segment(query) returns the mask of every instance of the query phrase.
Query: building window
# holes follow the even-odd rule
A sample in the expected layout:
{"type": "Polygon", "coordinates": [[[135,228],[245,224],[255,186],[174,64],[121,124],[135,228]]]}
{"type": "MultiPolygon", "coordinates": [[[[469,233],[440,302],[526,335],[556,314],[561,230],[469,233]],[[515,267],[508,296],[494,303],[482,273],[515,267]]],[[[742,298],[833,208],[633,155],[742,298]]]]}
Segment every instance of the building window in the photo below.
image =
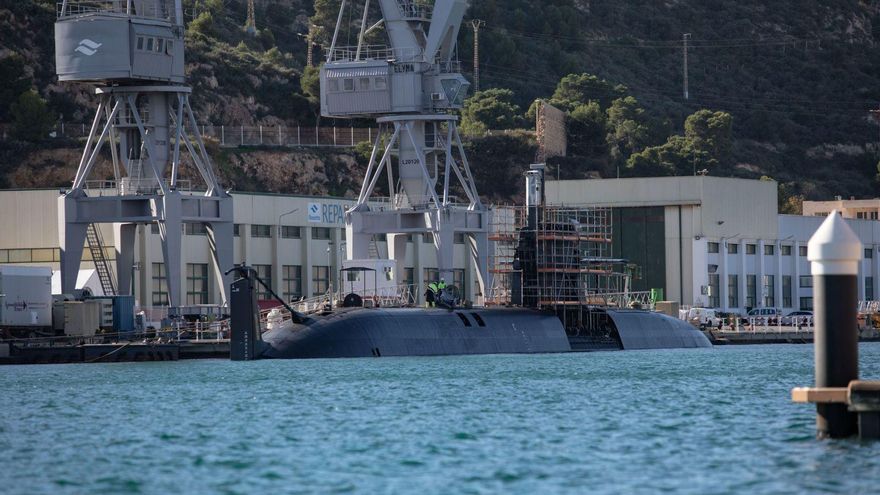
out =
{"type": "Polygon", "coordinates": [[[240,237],[241,225],[239,224],[234,224],[233,227],[233,233],[234,237],[240,237]]]}
{"type": "Polygon", "coordinates": [[[423,236],[423,243],[429,244],[433,244],[434,242],[434,238],[433,233],[424,233],[423,236]]]}
{"type": "Polygon", "coordinates": [[[799,256],[802,257],[806,257],[807,255],[807,246],[799,246],[799,256]]]}
{"type": "Polygon", "coordinates": [[[375,89],[380,90],[384,90],[387,88],[387,84],[386,79],[385,77],[376,77],[374,80],[375,89]]]}
{"type": "Polygon", "coordinates": [[[271,230],[272,230],[270,225],[259,225],[255,224],[251,226],[251,236],[255,238],[267,238],[271,237],[271,230]]]}
{"type": "Polygon", "coordinates": [[[433,282],[439,282],[439,273],[438,269],[434,268],[423,268],[423,279],[425,284],[428,285],[433,282]]]}
{"type": "Polygon", "coordinates": [[[318,296],[326,294],[329,290],[330,276],[330,270],[329,266],[313,266],[312,269],[313,276],[312,280],[313,286],[313,296],[318,296]]]}
{"type": "Polygon", "coordinates": [[[800,300],[800,310],[805,311],[812,311],[813,309],[813,298],[811,297],[801,297],[800,300]]]}
{"type": "Polygon", "coordinates": [[[873,220],[878,220],[878,213],[877,211],[873,211],[871,212],[870,213],[870,219],[873,220]]]}
{"type": "Polygon", "coordinates": [[[864,251],[864,258],[867,259],[872,259],[873,257],[873,248],[865,248],[864,251]]]}
{"type": "Polygon", "coordinates": [[[312,227],[312,238],[316,240],[329,240],[331,237],[331,232],[330,228],[324,227],[312,227]]]}
{"type": "Polygon", "coordinates": [[[158,235],[160,232],[158,223],[151,223],[150,226],[150,230],[151,234],[158,235]]]}
{"type": "Polygon", "coordinates": [[[207,235],[207,228],[205,224],[201,223],[184,223],[184,231],[186,235],[198,235],[202,236],[207,235]]]}
{"type": "Polygon", "coordinates": [[[756,305],[757,296],[756,285],[756,275],[746,275],[746,308],[754,308],[756,305]]]}
{"type": "Polygon", "coordinates": [[[463,292],[465,287],[465,269],[454,269],[453,272],[453,278],[452,285],[456,286],[460,291],[460,295],[463,296],[463,292]]]}
{"type": "Polygon", "coordinates": [[[147,38],[146,51],[153,51],[154,43],[154,38],[147,38]]]}
{"type": "Polygon", "coordinates": [[[764,307],[771,308],[775,307],[775,275],[764,275],[762,278],[762,287],[764,307]]]}
{"type": "Polygon", "coordinates": [[[708,242],[707,245],[708,253],[712,254],[717,253],[719,253],[719,243],[715,242],[708,242]]]}
{"type": "Polygon", "coordinates": [[[301,227],[295,226],[281,226],[281,237],[287,239],[296,239],[301,238],[301,227]]]}
{"type": "Polygon", "coordinates": [[[302,296],[302,267],[298,265],[284,265],[282,272],[283,281],[282,290],[282,297],[287,301],[299,300],[302,296]]]}
{"type": "Polygon", "coordinates": [[[466,234],[462,233],[455,233],[454,236],[454,243],[457,244],[465,244],[465,238],[466,234]]]}
{"type": "Polygon", "coordinates": [[[764,248],[764,255],[771,256],[775,254],[775,246],[773,245],[765,245],[764,248]]]}
{"type": "Polygon", "coordinates": [[[788,275],[782,275],[782,286],[783,308],[792,308],[792,277],[788,275]]]}
{"type": "MultiPolygon", "coordinates": [[[[257,275],[267,287],[272,287],[272,265],[253,265],[257,275]]],[[[262,284],[256,283],[257,296],[258,300],[270,300],[273,298],[270,292],[262,284]]]]}
{"type": "Polygon", "coordinates": [[[738,275],[728,275],[728,306],[731,308],[735,308],[739,307],[738,298],[739,300],[738,285],[738,275]]]}
{"type": "Polygon", "coordinates": [[[856,218],[859,219],[867,219],[867,212],[857,212],[856,214],[856,218]]]}
{"type": "Polygon", "coordinates": [[[410,267],[406,267],[404,270],[403,278],[401,282],[404,285],[408,287],[412,298],[416,298],[419,294],[417,292],[415,287],[414,268],[410,267]]]}
{"type": "Polygon", "coordinates": [[[802,275],[801,277],[800,275],[799,286],[801,288],[809,288],[813,287],[813,277],[810,275],[802,275]]]}
{"type": "Polygon", "coordinates": [[[208,304],[208,264],[187,264],[187,305],[197,305],[208,304]]]}
{"type": "Polygon", "coordinates": [[[781,246],[780,247],[781,255],[784,256],[791,256],[792,246],[788,245],[783,245],[781,246]]]}
{"type": "Polygon", "coordinates": [[[746,254],[749,255],[755,255],[756,253],[756,245],[754,244],[746,244],[746,254]]]}
{"type": "Polygon", "coordinates": [[[144,47],[144,38],[142,37],[137,37],[137,44],[136,48],[138,51],[142,51],[144,47]]]}
{"type": "Polygon", "coordinates": [[[151,274],[152,280],[152,306],[170,306],[167,279],[167,275],[164,263],[152,263],[152,270],[151,274]]]}
{"type": "Polygon", "coordinates": [[[347,78],[343,80],[343,87],[344,91],[354,91],[354,80],[350,78],[347,78]]]}
{"type": "Polygon", "coordinates": [[[739,244],[735,243],[729,243],[727,246],[727,250],[728,254],[738,254],[738,250],[739,244]]]}
{"type": "Polygon", "coordinates": [[[865,301],[874,301],[874,277],[865,277],[865,301]]]}
{"type": "Polygon", "coordinates": [[[716,308],[720,306],[720,298],[719,294],[720,290],[720,277],[717,273],[715,274],[709,274],[709,298],[708,296],[709,307],[716,308]]]}

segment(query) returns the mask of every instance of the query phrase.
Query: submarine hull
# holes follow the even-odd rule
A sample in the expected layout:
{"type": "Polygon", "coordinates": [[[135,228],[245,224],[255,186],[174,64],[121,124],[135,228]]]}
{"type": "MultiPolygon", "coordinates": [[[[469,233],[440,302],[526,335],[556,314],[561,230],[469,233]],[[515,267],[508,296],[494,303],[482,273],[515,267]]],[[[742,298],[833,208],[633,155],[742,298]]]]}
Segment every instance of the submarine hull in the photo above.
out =
{"type": "Polygon", "coordinates": [[[261,358],[270,359],[340,358],[414,356],[557,353],[576,351],[711,347],[711,343],[700,331],[684,322],[656,313],[641,311],[608,311],[615,326],[608,342],[594,346],[573,345],[577,337],[568,336],[560,320],[553,314],[527,309],[488,309],[458,310],[409,308],[387,309],[351,308],[316,317],[305,324],[292,324],[263,333],[261,358]]]}
{"type": "Polygon", "coordinates": [[[558,353],[572,351],[562,323],[555,315],[521,309],[489,309],[459,310],[404,308],[394,309],[368,309],[358,308],[340,310],[325,316],[315,318],[307,324],[290,326],[268,331],[263,334],[264,349],[261,357],[271,359],[376,357],[530,353],[558,353]]]}

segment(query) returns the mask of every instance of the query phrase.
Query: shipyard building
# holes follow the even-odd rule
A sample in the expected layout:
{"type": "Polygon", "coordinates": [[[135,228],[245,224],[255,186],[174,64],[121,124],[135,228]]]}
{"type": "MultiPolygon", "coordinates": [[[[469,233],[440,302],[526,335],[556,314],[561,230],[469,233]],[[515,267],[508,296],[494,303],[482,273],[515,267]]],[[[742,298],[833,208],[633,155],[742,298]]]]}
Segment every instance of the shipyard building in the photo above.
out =
{"type": "MultiPolygon", "coordinates": [[[[880,223],[876,219],[880,200],[805,202],[805,215],[778,215],[776,182],[699,176],[687,177],[547,181],[546,200],[549,205],[602,207],[611,213],[611,256],[627,261],[631,292],[662,289],[664,298],[688,306],[701,306],[742,313],[752,308],[773,307],[786,311],[813,309],[811,267],[806,257],[807,243],[828,212],[838,208],[866,247],[859,275],[859,300],[874,300],[880,289],[880,223]]],[[[343,198],[234,193],[234,262],[251,264],[281,297],[291,301],[319,296],[338,286],[346,248],[344,213],[354,202],[343,198]]],[[[59,267],[58,189],[0,191],[0,224],[7,235],[0,237],[0,264],[59,267]]],[[[187,306],[221,305],[220,283],[211,267],[209,239],[202,224],[185,224],[181,260],[181,293],[187,306]]],[[[136,303],[142,309],[169,305],[168,284],[157,226],[138,225],[131,273],[136,303]]],[[[411,234],[401,277],[419,303],[426,284],[438,278],[436,252],[429,234],[411,234]]],[[[480,302],[478,279],[462,235],[456,235],[453,284],[463,289],[465,299],[480,302]]],[[[102,284],[93,259],[102,257],[86,248],[78,285],[101,295],[102,284]]],[[[98,228],[110,271],[115,273],[117,256],[111,224],[98,228]]],[[[387,257],[387,244],[380,234],[370,244],[370,257],[387,257]]],[[[259,298],[269,300],[268,292],[259,298]]]]}
{"type": "Polygon", "coordinates": [[[807,254],[807,242],[831,210],[849,206],[853,214],[844,216],[866,248],[859,272],[859,299],[872,302],[880,291],[880,223],[876,220],[880,200],[847,204],[839,202],[804,203],[810,216],[778,215],[777,182],[701,176],[562,181],[547,183],[546,192],[548,204],[604,206],[612,209],[614,241],[613,254],[629,261],[634,267],[632,290],[663,289],[665,298],[689,306],[711,307],[742,314],[753,308],[778,308],[786,312],[813,309],[812,279],[807,254]]]}

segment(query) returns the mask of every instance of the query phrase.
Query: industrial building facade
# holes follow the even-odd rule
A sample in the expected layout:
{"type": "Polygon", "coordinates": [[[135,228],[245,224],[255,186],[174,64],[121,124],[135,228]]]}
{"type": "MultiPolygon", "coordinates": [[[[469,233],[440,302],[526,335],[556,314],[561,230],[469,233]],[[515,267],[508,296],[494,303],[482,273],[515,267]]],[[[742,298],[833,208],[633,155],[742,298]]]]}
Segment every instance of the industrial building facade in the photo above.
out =
{"type": "MultiPolygon", "coordinates": [[[[323,295],[332,287],[337,289],[346,247],[344,213],[353,202],[340,198],[234,193],[234,260],[254,267],[279,296],[289,301],[323,295]]],[[[58,236],[57,189],[0,191],[0,223],[7,234],[0,238],[0,264],[15,264],[59,268],[60,254],[58,236]]],[[[186,224],[183,238],[181,289],[186,306],[222,304],[217,277],[212,269],[208,238],[202,224],[186,224]]],[[[139,307],[159,307],[168,305],[168,285],[157,226],[140,225],[137,230],[134,262],[131,267],[135,298],[139,307]]],[[[427,283],[437,278],[437,267],[435,249],[430,234],[413,234],[409,240],[404,271],[397,279],[408,285],[418,301],[427,283]]],[[[476,294],[474,269],[469,262],[463,236],[456,236],[454,280],[447,281],[461,288],[465,298],[472,299],[476,294]]],[[[113,245],[112,225],[106,224],[99,229],[105,244],[105,252],[115,271],[116,249],[113,245]]],[[[387,244],[378,237],[371,248],[373,255],[387,256],[387,244]]],[[[91,268],[91,256],[88,249],[84,252],[83,269],[91,268]]],[[[89,274],[83,273],[78,284],[84,284],[89,274]]],[[[268,292],[262,291],[259,299],[270,299],[268,292]]],[[[91,286],[93,292],[100,291],[99,287],[91,286]]]]}
{"type": "MultiPolygon", "coordinates": [[[[813,309],[812,279],[807,254],[807,243],[825,216],[778,215],[776,182],[697,176],[548,182],[546,192],[549,204],[603,206],[614,210],[615,256],[627,259],[639,267],[632,282],[634,290],[664,289],[665,298],[687,306],[719,308],[723,311],[742,313],[754,308],[778,308],[784,312],[813,309]]],[[[846,219],[864,244],[865,250],[859,273],[859,299],[873,301],[880,292],[880,223],[869,214],[846,219]]],[[[836,205],[822,205],[826,216],[836,205]]]]}
{"type": "MultiPolygon", "coordinates": [[[[552,205],[609,207],[612,212],[614,257],[627,259],[633,267],[631,290],[663,289],[665,298],[689,306],[701,306],[742,313],[752,308],[775,307],[785,312],[812,308],[813,298],[807,242],[823,220],[823,216],[778,215],[777,210],[777,186],[775,182],[698,176],[546,182],[546,201],[552,205]]],[[[317,296],[338,285],[346,244],[343,213],[353,202],[339,198],[234,193],[234,260],[252,265],[280,296],[290,301],[317,296]]],[[[59,268],[57,189],[0,191],[0,223],[7,234],[0,238],[0,264],[15,264],[59,268]]],[[[181,292],[187,305],[222,305],[204,228],[197,224],[184,226],[181,292]]],[[[137,230],[135,261],[132,268],[135,299],[140,307],[159,307],[168,305],[168,289],[158,232],[154,226],[142,225],[137,230]]],[[[880,224],[867,213],[861,218],[846,218],[866,247],[859,274],[859,299],[875,300],[880,293],[880,224]]],[[[414,234],[409,239],[404,271],[398,279],[410,286],[417,302],[427,283],[437,278],[436,251],[429,234],[414,234]]],[[[465,299],[479,300],[476,274],[469,260],[464,238],[456,238],[454,284],[462,288],[465,299]]],[[[115,267],[116,256],[111,225],[101,225],[106,254],[115,267]]],[[[371,248],[371,256],[387,256],[387,244],[379,237],[371,248]]],[[[823,212],[849,205],[828,202],[815,207],[823,212]]],[[[83,269],[91,268],[89,250],[85,251],[83,269]]],[[[259,298],[270,299],[265,290],[259,298]]]]}

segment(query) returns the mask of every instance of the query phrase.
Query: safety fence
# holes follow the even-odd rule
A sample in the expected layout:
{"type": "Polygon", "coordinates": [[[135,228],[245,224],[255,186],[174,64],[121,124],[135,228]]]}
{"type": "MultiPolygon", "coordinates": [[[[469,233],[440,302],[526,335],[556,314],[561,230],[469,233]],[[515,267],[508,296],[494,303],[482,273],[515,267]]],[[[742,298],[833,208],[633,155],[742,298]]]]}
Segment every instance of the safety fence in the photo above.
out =
{"type": "MultiPolygon", "coordinates": [[[[205,139],[217,142],[220,146],[229,148],[266,146],[271,147],[338,148],[352,148],[363,142],[373,143],[379,130],[373,126],[368,128],[335,126],[326,127],[306,126],[232,126],[208,124],[199,124],[199,131],[205,139]]],[[[85,139],[90,131],[91,123],[73,123],[59,122],[48,136],[54,139],[85,139]]],[[[9,124],[0,124],[0,138],[8,140],[11,130],[9,124]]]]}

